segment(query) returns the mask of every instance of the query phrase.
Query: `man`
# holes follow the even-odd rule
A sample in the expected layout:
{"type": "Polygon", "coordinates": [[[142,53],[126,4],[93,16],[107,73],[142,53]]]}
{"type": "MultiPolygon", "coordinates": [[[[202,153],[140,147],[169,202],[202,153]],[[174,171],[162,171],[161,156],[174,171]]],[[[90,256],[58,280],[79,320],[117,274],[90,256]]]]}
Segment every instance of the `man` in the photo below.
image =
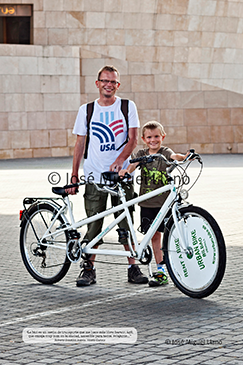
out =
{"type": "MultiPolygon", "coordinates": [[[[79,109],[74,128],[73,133],[77,135],[73,159],[72,184],[78,181],[78,172],[81,160],[85,152],[84,173],[86,182],[84,198],[85,200],[85,208],[87,216],[91,216],[97,213],[106,210],[107,194],[99,191],[91,184],[86,183],[90,181],[100,184],[101,180],[101,173],[108,170],[118,172],[129,164],[128,159],[137,144],[139,121],[136,106],[132,101],[129,101],[128,124],[128,132],[126,121],[123,113],[121,109],[121,99],[115,95],[120,85],[118,70],[113,66],[105,66],[98,72],[98,76],[95,84],[99,91],[99,97],[94,103],[94,107],[89,126],[87,126],[87,104],[82,105],[79,109]]],[[[77,286],[86,286],[96,283],[96,272],[93,264],[96,256],[92,255],[89,261],[84,262],[83,267],[77,281],[77,286]]],[[[133,258],[128,258],[129,267],[128,270],[128,281],[137,284],[144,284],[148,282],[148,278],[141,273],[133,258]]],[[[102,229],[103,219],[88,225],[88,230],[84,239],[91,241],[102,229]]],[[[133,185],[126,189],[126,195],[127,199],[133,198],[133,185]]],[[[126,237],[122,236],[119,241],[124,244],[125,250],[129,250],[126,237]]],[[[128,225],[125,219],[118,226],[128,231],[128,225]]],[[[119,201],[115,201],[115,197],[112,197],[112,204],[117,205],[119,201]]],[[[75,188],[67,190],[71,194],[75,194],[75,188]]]]}

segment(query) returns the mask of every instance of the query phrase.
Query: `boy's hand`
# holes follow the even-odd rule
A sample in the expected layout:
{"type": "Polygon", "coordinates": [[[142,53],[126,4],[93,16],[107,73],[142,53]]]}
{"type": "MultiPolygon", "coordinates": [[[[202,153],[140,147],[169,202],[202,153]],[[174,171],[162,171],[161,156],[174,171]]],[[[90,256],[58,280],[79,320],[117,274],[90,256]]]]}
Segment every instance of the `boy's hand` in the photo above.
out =
{"type": "Polygon", "coordinates": [[[189,152],[188,150],[186,155],[185,156],[185,160],[190,154],[190,159],[196,158],[195,157],[197,154],[194,149],[190,149],[189,152]]]}
{"type": "Polygon", "coordinates": [[[120,177],[125,177],[123,176],[127,173],[129,173],[127,169],[124,169],[120,170],[118,174],[119,174],[120,177]]]}

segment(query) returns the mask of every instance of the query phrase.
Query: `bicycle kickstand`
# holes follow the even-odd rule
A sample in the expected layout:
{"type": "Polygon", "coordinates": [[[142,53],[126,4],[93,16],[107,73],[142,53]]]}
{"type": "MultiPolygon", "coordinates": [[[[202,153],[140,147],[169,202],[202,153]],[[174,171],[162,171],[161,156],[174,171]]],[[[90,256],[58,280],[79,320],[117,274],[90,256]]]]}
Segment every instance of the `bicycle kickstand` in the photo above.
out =
{"type": "Polygon", "coordinates": [[[153,277],[152,268],[151,261],[148,265],[148,272],[150,277],[152,278],[153,277]]]}

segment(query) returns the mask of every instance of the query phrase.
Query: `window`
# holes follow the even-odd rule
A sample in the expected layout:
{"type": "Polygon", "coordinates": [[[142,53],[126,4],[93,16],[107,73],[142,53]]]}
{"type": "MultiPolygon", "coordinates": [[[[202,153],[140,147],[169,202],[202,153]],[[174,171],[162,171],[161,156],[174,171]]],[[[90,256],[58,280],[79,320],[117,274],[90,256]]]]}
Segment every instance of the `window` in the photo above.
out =
{"type": "Polygon", "coordinates": [[[32,33],[33,26],[32,21],[33,23],[32,10],[32,5],[4,5],[0,4],[0,43],[15,44],[33,44],[33,38],[32,33]]]}

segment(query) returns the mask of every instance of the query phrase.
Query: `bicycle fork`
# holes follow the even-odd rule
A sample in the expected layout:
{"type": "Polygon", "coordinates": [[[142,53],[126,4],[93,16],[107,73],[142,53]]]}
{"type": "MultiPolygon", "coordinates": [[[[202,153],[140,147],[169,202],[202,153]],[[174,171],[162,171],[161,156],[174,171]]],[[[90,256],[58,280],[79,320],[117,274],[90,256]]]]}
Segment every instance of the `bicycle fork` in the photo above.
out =
{"type": "Polygon", "coordinates": [[[179,217],[180,213],[178,209],[178,203],[175,203],[172,207],[172,214],[175,226],[177,230],[179,238],[180,245],[186,254],[188,254],[190,250],[190,247],[188,247],[188,244],[185,233],[185,224],[184,220],[179,217]]]}

